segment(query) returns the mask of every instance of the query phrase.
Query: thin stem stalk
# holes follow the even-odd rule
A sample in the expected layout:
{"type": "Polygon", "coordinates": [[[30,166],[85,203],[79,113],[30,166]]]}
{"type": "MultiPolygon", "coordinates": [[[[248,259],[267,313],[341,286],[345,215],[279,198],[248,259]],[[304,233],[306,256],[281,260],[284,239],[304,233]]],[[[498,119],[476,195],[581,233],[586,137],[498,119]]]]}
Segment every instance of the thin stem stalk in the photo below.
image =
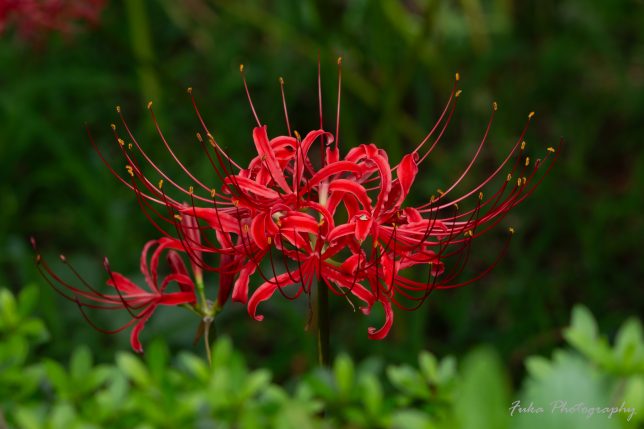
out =
{"type": "Polygon", "coordinates": [[[329,292],[323,281],[317,281],[317,338],[318,362],[321,367],[330,367],[330,343],[329,320],[329,292]]]}

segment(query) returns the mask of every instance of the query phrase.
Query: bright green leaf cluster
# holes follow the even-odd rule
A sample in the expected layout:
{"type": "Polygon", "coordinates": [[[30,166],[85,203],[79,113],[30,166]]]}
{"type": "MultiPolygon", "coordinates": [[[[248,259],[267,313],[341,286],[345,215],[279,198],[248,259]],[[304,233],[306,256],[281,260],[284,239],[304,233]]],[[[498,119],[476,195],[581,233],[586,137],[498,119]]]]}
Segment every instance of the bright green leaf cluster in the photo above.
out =
{"type": "Polygon", "coordinates": [[[221,338],[214,346],[211,366],[203,359],[185,351],[172,359],[164,342],[151,342],[142,358],[127,351],[118,353],[113,364],[95,364],[91,349],[81,346],[72,352],[68,363],[64,364],[47,358],[37,360],[33,349],[47,339],[47,331],[40,321],[30,316],[37,298],[37,289],[28,286],[16,297],[7,290],[0,289],[0,427],[60,429],[123,427],[140,429],[190,427],[255,428],[391,428],[462,429],[603,428],[632,428],[641,423],[644,409],[643,339],[640,322],[632,318],[621,327],[612,346],[602,337],[590,312],[582,307],[575,308],[570,327],[565,330],[565,338],[577,351],[557,349],[551,359],[532,357],[526,361],[528,375],[520,392],[513,396],[507,372],[497,353],[489,347],[476,348],[458,363],[452,356],[440,359],[428,352],[420,353],[417,365],[385,365],[375,357],[358,365],[347,355],[339,354],[330,370],[316,370],[288,383],[289,390],[275,382],[267,369],[250,370],[227,338],[221,338]],[[545,406],[557,399],[600,405],[619,405],[623,402],[639,411],[630,420],[624,412],[608,420],[605,416],[561,415],[547,411],[539,415],[510,415],[509,406],[515,400],[545,406]]]}

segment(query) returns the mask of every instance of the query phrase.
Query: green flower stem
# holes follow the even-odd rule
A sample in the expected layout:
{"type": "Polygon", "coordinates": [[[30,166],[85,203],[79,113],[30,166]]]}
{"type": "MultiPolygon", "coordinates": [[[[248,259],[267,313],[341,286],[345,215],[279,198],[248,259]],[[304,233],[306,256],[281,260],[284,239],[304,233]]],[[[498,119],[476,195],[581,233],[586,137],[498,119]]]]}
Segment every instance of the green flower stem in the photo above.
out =
{"type": "Polygon", "coordinates": [[[317,286],[317,338],[318,360],[320,367],[330,367],[330,343],[329,320],[329,290],[321,279],[318,279],[317,286]]]}

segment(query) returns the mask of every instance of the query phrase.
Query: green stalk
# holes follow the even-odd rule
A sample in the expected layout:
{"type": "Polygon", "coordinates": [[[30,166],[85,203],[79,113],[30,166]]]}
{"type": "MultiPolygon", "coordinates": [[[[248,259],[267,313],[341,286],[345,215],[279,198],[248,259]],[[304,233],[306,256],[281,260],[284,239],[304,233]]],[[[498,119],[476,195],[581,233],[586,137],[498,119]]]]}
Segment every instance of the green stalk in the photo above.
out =
{"type": "Polygon", "coordinates": [[[317,286],[317,338],[318,362],[321,367],[330,367],[330,343],[329,320],[329,293],[328,289],[324,283],[318,279],[317,286]]]}

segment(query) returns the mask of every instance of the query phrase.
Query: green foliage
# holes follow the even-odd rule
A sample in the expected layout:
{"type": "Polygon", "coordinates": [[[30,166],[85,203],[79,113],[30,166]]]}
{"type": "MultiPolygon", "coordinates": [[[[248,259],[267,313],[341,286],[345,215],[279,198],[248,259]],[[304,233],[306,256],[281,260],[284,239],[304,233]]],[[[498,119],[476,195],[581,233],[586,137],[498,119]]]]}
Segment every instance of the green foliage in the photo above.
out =
{"type": "Polygon", "coordinates": [[[172,359],[165,343],[157,340],[149,345],[144,356],[120,351],[114,363],[96,364],[91,350],[83,346],[76,348],[66,364],[48,358],[38,359],[33,351],[48,337],[42,323],[30,315],[37,294],[34,286],[24,289],[17,298],[5,288],[0,290],[0,409],[10,427],[29,429],[83,429],[113,427],[154,428],[203,427],[242,428],[401,428],[449,429],[492,428],[496,429],[569,428],[632,428],[643,420],[638,412],[628,421],[628,413],[621,412],[609,419],[604,413],[589,417],[582,414],[549,412],[550,402],[561,400],[593,406],[619,407],[623,403],[638,410],[644,409],[644,375],[641,352],[644,343],[639,320],[631,319],[623,324],[612,347],[600,336],[592,315],[584,307],[576,307],[565,335],[573,349],[558,349],[551,359],[532,357],[525,362],[529,374],[516,398],[511,392],[507,373],[497,353],[488,347],[478,348],[466,355],[458,365],[453,357],[438,358],[426,351],[420,354],[416,365],[383,365],[379,359],[370,359],[358,365],[347,355],[339,355],[330,370],[317,369],[289,383],[289,390],[275,382],[267,369],[250,370],[229,339],[224,337],[213,344],[213,364],[185,351],[172,359]],[[525,404],[540,404],[547,409],[543,414],[509,413],[509,405],[518,398],[525,404]]]}

